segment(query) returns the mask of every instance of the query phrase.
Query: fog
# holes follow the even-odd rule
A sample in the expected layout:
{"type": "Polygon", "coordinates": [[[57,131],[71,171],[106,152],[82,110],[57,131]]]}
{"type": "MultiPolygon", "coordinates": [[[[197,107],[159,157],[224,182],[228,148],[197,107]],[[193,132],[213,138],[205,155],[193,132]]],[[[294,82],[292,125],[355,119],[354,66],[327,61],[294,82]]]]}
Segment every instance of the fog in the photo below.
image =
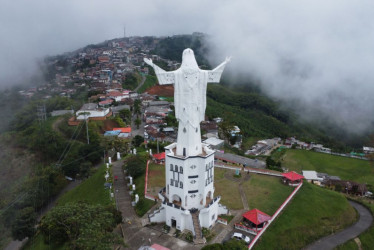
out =
{"type": "Polygon", "coordinates": [[[344,0],[318,1],[263,0],[259,1],[187,1],[181,2],[164,0],[146,1],[105,1],[87,0],[75,1],[71,0],[57,1],[25,0],[15,1],[3,0],[0,12],[0,29],[1,33],[0,46],[0,86],[8,86],[29,78],[37,68],[35,62],[47,55],[53,55],[77,49],[86,45],[123,36],[123,29],[126,24],[126,35],[153,35],[160,36],[191,33],[195,31],[204,32],[211,35],[210,43],[212,64],[222,61],[229,54],[233,58],[228,70],[234,73],[245,74],[256,81],[264,92],[278,100],[293,104],[302,119],[317,120],[321,117],[327,117],[340,127],[356,133],[361,133],[373,128],[374,112],[374,70],[374,17],[371,11],[374,7],[374,2],[365,0],[357,2],[344,0]]]}

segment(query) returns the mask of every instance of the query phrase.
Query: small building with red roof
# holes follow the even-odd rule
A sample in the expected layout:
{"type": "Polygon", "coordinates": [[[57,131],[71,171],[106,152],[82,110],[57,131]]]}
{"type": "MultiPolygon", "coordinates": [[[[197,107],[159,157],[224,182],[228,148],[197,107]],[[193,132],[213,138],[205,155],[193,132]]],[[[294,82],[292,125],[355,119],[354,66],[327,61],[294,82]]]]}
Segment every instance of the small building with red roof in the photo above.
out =
{"type": "Polygon", "coordinates": [[[161,163],[165,161],[165,152],[164,152],[157,154],[153,154],[152,156],[155,162],[157,163],[161,163]]]}
{"type": "Polygon", "coordinates": [[[257,209],[253,209],[249,211],[248,211],[242,215],[243,217],[243,221],[234,225],[235,228],[249,233],[252,234],[257,235],[257,233],[263,229],[265,225],[272,217],[265,213],[257,209]]]}
{"type": "Polygon", "coordinates": [[[282,177],[282,182],[291,186],[296,186],[300,184],[304,178],[304,176],[297,173],[293,171],[285,173],[282,173],[283,179],[282,177]]]}

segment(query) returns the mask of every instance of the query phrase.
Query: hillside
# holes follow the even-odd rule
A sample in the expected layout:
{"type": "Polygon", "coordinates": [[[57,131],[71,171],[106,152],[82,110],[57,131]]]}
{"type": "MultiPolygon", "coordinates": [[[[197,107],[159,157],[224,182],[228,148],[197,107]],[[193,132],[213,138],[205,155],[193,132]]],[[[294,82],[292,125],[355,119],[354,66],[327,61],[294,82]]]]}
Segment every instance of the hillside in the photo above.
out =
{"type": "Polygon", "coordinates": [[[279,156],[284,167],[294,171],[301,172],[301,170],[312,170],[338,176],[343,180],[349,180],[356,181],[360,183],[365,183],[374,186],[374,168],[369,161],[332,155],[303,150],[287,150],[283,155],[279,156]]]}
{"type": "Polygon", "coordinates": [[[356,220],[356,213],[342,194],[327,190],[305,182],[302,188],[280,216],[275,221],[263,236],[254,249],[273,249],[276,245],[278,249],[301,249],[307,245],[323,236],[339,230],[346,227],[351,224],[356,220]]]}

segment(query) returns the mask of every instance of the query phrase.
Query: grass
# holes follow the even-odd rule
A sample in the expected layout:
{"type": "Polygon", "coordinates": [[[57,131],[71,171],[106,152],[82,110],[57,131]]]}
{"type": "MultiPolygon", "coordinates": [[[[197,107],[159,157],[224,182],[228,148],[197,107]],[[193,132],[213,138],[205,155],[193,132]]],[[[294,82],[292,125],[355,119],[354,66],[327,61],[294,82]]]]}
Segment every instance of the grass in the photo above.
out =
{"type": "Polygon", "coordinates": [[[214,173],[215,171],[214,183],[215,191],[214,195],[216,196],[220,195],[221,197],[221,203],[226,206],[230,209],[243,209],[243,205],[241,199],[239,191],[239,182],[235,182],[224,177],[225,172],[230,170],[215,168],[214,173]]]}
{"type": "Polygon", "coordinates": [[[140,217],[147,213],[155,203],[155,202],[145,198],[144,196],[145,184],[145,174],[142,175],[134,179],[135,188],[136,188],[134,193],[138,194],[139,196],[139,201],[135,209],[136,214],[140,217]]]}
{"type": "Polygon", "coordinates": [[[356,212],[349,204],[345,197],[341,194],[305,182],[304,184],[292,201],[270,227],[256,246],[256,249],[273,249],[275,245],[279,249],[300,249],[320,238],[342,229],[352,224],[356,219],[356,212]]]}
{"type": "Polygon", "coordinates": [[[104,188],[105,179],[104,177],[106,170],[105,164],[103,165],[89,178],[75,188],[71,190],[59,198],[57,202],[58,205],[63,205],[69,202],[85,201],[90,204],[98,204],[107,205],[112,203],[108,189],[104,188]]]}
{"type": "Polygon", "coordinates": [[[294,188],[286,185],[282,184],[279,177],[275,177],[262,175],[252,174],[250,180],[242,184],[245,192],[250,209],[256,208],[272,216],[280,206],[292,192],[294,188]]]}
{"type": "Polygon", "coordinates": [[[235,217],[232,215],[227,215],[223,214],[218,216],[221,218],[227,220],[227,223],[231,223],[229,222],[235,217]]]}
{"type": "Polygon", "coordinates": [[[365,183],[369,184],[374,185],[374,168],[369,161],[345,157],[326,154],[303,150],[286,150],[285,154],[281,157],[282,165],[290,170],[293,170],[301,173],[301,170],[314,170],[318,172],[322,172],[326,173],[330,175],[334,175],[338,176],[343,180],[350,180],[355,181],[361,183],[365,183]]]}
{"type": "Polygon", "coordinates": [[[146,91],[149,88],[155,85],[156,85],[157,80],[156,76],[147,75],[146,78],[145,82],[144,83],[137,91],[138,93],[142,93],[146,91]]]}
{"type": "MultiPolygon", "coordinates": [[[[374,223],[372,226],[358,237],[360,240],[362,245],[362,249],[373,249],[374,247],[374,223]]],[[[367,207],[371,212],[374,216],[374,200],[370,200],[365,198],[355,197],[353,199],[359,202],[367,207]]],[[[358,247],[354,240],[352,239],[344,244],[336,248],[336,249],[340,250],[351,249],[358,249],[358,247]]]]}
{"type": "Polygon", "coordinates": [[[163,165],[151,163],[150,165],[149,163],[148,178],[148,190],[149,194],[156,196],[162,187],[165,187],[165,166],[163,165]]]}
{"type": "MultiPolygon", "coordinates": [[[[104,188],[105,179],[104,177],[106,170],[106,166],[102,165],[93,175],[78,186],[71,190],[66,193],[59,198],[57,202],[57,206],[60,206],[70,202],[75,202],[84,201],[90,204],[98,204],[107,205],[112,204],[112,202],[109,195],[110,195],[108,190],[104,188]]],[[[50,249],[52,248],[57,250],[62,249],[68,249],[67,247],[61,246],[52,246],[44,243],[43,236],[38,232],[37,235],[30,239],[23,249],[50,249]]]]}

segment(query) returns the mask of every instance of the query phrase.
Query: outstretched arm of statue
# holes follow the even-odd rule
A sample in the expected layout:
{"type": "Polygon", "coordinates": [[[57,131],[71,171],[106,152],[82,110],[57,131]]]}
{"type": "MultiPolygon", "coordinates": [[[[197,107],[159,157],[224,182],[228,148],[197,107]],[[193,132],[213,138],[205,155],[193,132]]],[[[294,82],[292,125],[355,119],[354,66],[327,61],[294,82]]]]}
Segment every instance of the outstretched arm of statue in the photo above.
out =
{"type": "Polygon", "coordinates": [[[171,84],[173,84],[175,81],[175,76],[174,71],[167,72],[153,63],[152,59],[144,58],[144,62],[150,66],[153,67],[154,70],[158,79],[160,85],[171,84]]]}
{"type": "Polygon", "coordinates": [[[208,71],[208,82],[213,83],[217,83],[219,82],[223,71],[227,63],[230,62],[231,58],[232,57],[227,57],[224,62],[223,62],[215,68],[212,70],[208,71]]]}

